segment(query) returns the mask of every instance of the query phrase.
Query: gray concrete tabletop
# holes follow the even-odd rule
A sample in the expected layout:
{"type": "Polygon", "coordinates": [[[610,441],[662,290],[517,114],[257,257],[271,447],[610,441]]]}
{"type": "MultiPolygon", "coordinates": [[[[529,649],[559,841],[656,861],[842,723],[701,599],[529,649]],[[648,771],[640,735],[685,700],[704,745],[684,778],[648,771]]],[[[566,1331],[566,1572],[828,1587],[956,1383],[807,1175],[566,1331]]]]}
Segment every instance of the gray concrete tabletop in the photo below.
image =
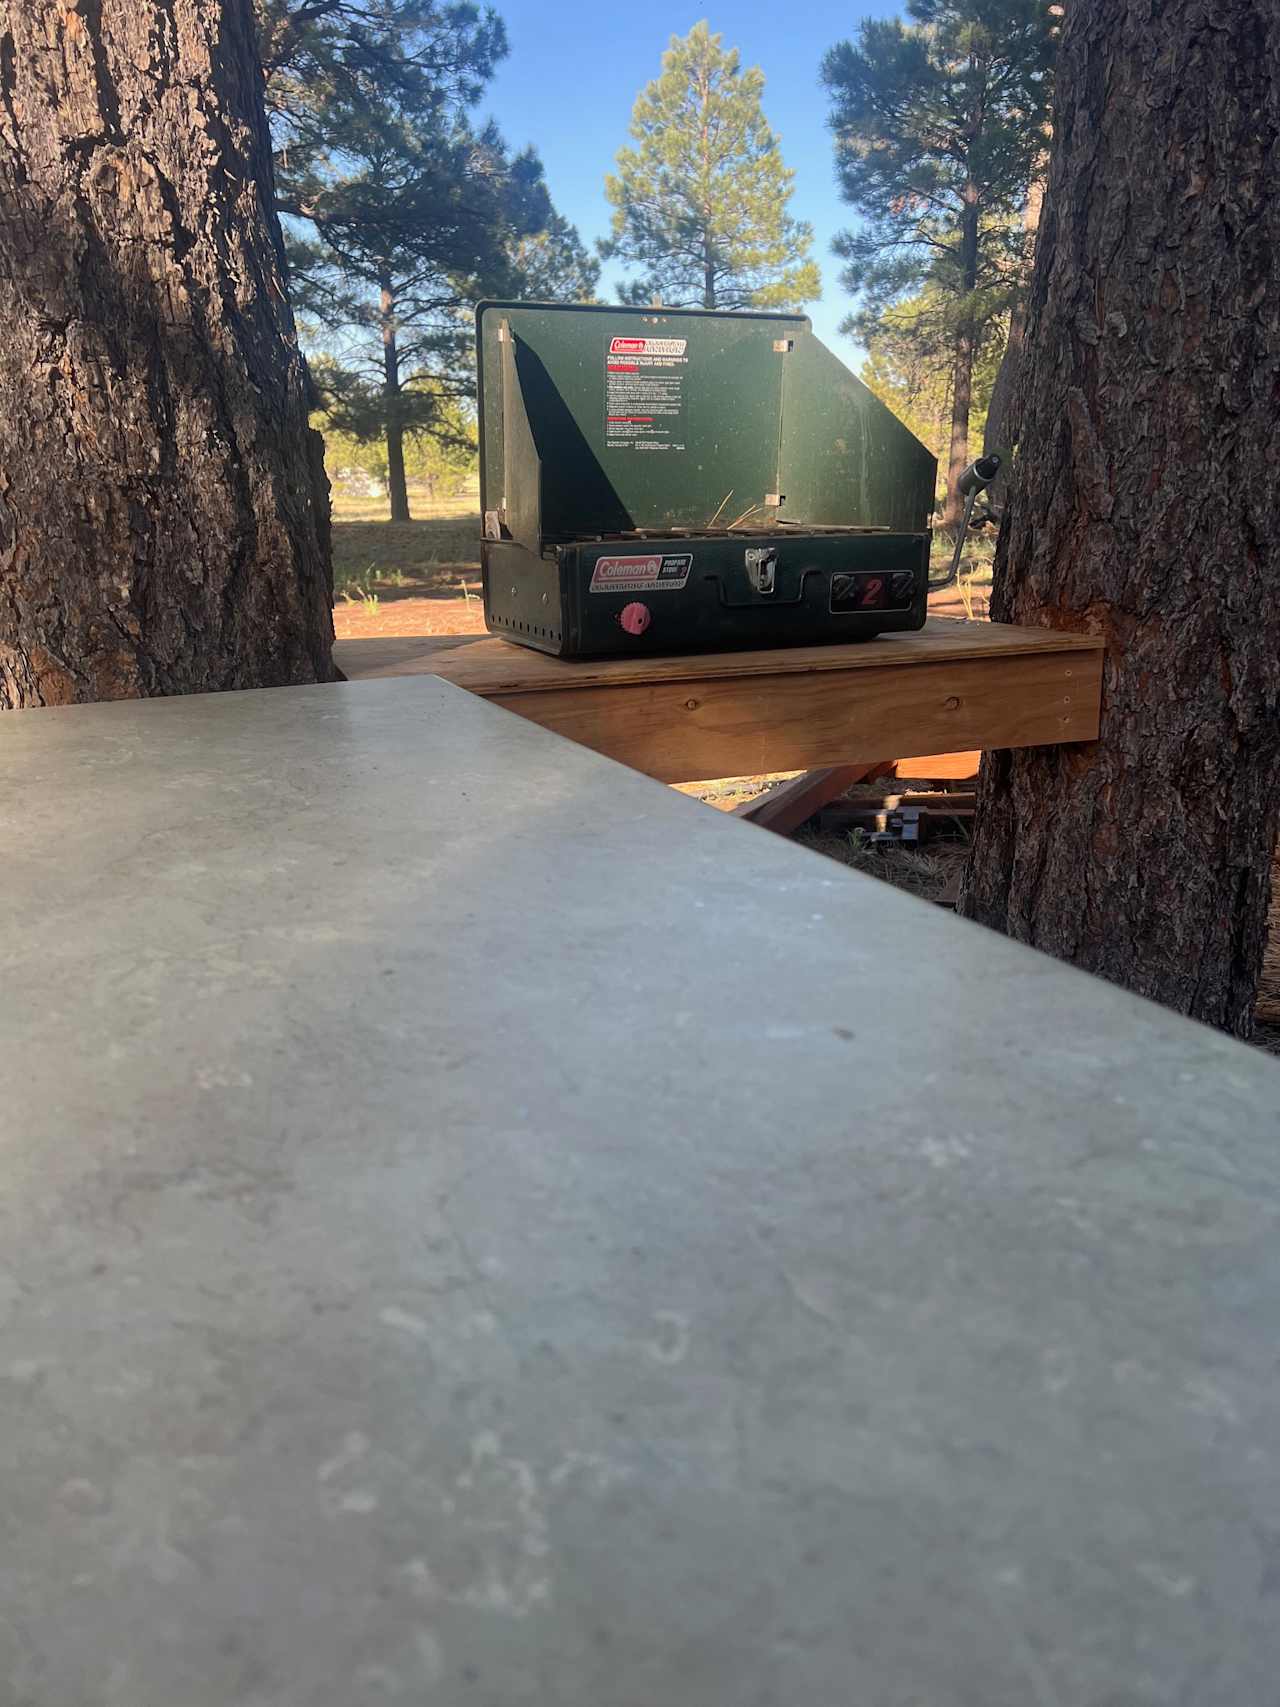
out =
{"type": "Polygon", "coordinates": [[[1280,1068],[1250,1051],[641,778],[434,679],[412,679],[11,714],[0,722],[0,1703],[16,1707],[991,1707],[1272,1707],[1280,1685],[1280,1068]]]}

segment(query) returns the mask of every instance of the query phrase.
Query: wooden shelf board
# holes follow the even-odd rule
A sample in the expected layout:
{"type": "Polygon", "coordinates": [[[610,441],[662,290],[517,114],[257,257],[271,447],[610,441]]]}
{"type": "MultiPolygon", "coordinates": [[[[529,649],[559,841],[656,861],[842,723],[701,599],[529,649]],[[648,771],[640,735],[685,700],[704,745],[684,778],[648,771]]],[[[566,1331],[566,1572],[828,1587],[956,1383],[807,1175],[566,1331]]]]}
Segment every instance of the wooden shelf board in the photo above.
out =
{"type": "Polygon", "coordinates": [[[563,661],[486,636],[346,641],[334,653],[349,678],[434,674],[662,781],[670,782],[867,763],[885,759],[1094,740],[1098,731],[1103,649],[1100,639],[1054,631],[933,619],[922,632],[849,645],[647,659],[563,661]]]}
{"type": "Polygon", "coordinates": [[[859,643],[703,654],[587,660],[562,660],[488,635],[346,640],[335,645],[335,659],[350,679],[426,673],[439,675],[486,697],[556,689],[571,691],[603,686],[906,667],[952,660],[1035,655],[1102,654],[1103,640],[1089,635],[934,617],[921,631],[880,637],[859,643]]]}

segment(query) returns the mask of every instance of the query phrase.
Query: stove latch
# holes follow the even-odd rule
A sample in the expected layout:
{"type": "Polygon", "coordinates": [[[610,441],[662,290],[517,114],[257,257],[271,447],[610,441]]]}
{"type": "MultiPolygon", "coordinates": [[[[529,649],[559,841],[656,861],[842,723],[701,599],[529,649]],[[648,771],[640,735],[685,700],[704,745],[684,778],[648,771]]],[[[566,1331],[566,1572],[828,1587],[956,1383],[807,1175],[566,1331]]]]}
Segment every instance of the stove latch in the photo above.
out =
{"type": "Polygon", "coordinates": [[[748,580],[757,593],[771,596],[776,590],[777,551],[774,547],[746,548],[745,555],[745,564],[748,580]]]}

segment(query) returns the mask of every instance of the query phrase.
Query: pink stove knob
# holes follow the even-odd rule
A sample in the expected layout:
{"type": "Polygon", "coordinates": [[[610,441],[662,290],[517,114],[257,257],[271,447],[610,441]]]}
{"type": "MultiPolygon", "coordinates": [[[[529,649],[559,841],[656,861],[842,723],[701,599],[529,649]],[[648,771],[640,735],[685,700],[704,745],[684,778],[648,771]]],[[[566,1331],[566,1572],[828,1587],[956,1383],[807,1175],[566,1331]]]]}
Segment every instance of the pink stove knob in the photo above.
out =
{"type": "Polygon", "coordinates": [[[637,636],[643,634],[651,624],[652,614],[648,606],[642,602],[636,601],[628,604],[622,609],[619,619],[622,627],[629,634],[637,636]]]}

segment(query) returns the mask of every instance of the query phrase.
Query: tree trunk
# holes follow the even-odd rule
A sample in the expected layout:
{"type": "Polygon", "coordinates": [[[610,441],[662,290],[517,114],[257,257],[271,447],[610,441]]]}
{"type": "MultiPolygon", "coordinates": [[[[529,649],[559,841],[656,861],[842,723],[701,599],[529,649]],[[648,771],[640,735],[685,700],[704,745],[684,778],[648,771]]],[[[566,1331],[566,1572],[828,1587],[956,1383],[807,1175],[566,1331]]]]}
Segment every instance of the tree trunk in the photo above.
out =
{"type": "Polygon", "coordinates": [[[997,753],[987,759],[961,911],[1195,1017],[1246,1034],[1261,958],[1280,791],[1280,484],[1276,410],[1280,392],[1280,214],[1273,173],[1280,146],[1280,16],[1272,0],[1169,0],[1153,30],[1149,0],[1099,0],[1067,8],[1059,73],[1058,120],[1030,308],[1021,436],[1012,496],[998,550],[992,614],[998,619],[1101,634],[1107,642],[1102,737],[1096,745],[997,753]]]}
{"type": "MultiPolygon", "coordinates": [[[[699,87],[701,119],[700,138],[702,173],[706,193],[709,198],[712,172],[710,133],[711,81],[706,61],[700,66],[699,87]]],[[[703,234],[704,309],[713,310],[717,308],[716,275],[713,250],[713,217],[709,200],[702,208],[703,234]]]]}
{"type": "Polygon", "coordinates": [[[1027,324],[1029,284],[1044,188],[1043,179],[1037,179],[1030,186],[1023,216],[1024,257],[1027,270],[1026,283],[1020,290],[1011,310],[1008,337],[989,400],[984,439],[984,454],[1000,454],[1003,464],[1000,474],[987,490],[985,501],[999,512],[1007,501],[1012,468],[1012,454],[1018,435],[1018,385],[1027,324]]]}
{"type": "Polygon", "coordinates": [[[1027,317],[1026,298],[1020,298],[1012,305],[1007,341],[990,394],[984,440],[984,454],[996,453],[1004,457],[1011,453],[1015,437],[1015,397],[1018,374],[1024,347],[1027,317]]]}
{"type": "Polygon", "coordinates": [[[328,500],[320,440],[307,426],[309,387],[283,288],[283,262],[250,0],[138,0],[107,7],[85,0],[0,0],[0,706],[16,707],[330,679],[333,672],[328,500]]]}
{"type": "Polygon", "coordinates": [[[968,464],[969,422],[972,392],[972,374],[977,338],[972,313],[972,294],[976,288],[979,244],[979,214],[976,184],[965,185],[961,227],[959,260],[966,307],[955,333],[952,378],[952,396],[947,489],[943,518],[943,528],[958,529],[962,523],[964,503],[959,491],[960,478],[968,464]]]}
{"type": "Polygon", "coordinates": [[[383,396],[384,400],[390,518],[393,523],[411,521],[406,482],[399,359],[396,332],[395,303],[389,279],[381,280],[380,309],[384,372],[383,396]]]}
{"type": "Polygon", "coordinates": [[[966,322],[958,328],[955,338],[952,377],[952,403],[949,444],[947,489],[943,517],[943,528],[958,529],[962,525],[964,502],[959,490],[960,479],[968,463],[968,443],[974,351],[973,327],[966,322]]]}

